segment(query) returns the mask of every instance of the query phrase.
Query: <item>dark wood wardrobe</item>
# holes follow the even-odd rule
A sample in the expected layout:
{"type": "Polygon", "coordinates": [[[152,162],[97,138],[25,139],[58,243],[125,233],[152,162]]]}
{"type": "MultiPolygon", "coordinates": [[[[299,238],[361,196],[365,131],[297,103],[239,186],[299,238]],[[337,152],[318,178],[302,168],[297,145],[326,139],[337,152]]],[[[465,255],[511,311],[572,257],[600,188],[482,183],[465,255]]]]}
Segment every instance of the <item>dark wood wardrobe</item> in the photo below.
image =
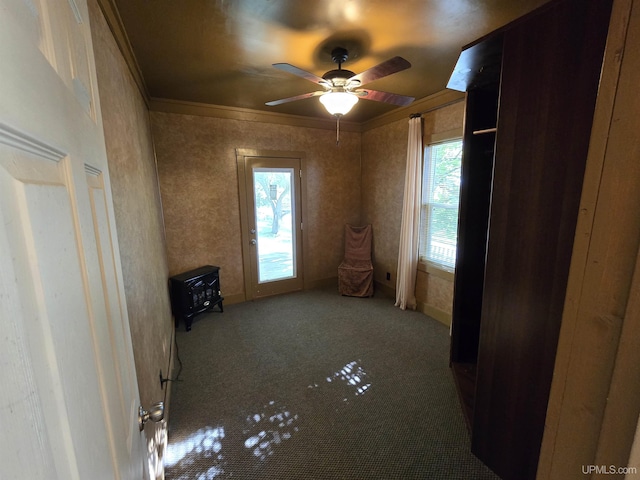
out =
{"type": "Polygon", "coordinates": [[[470,430],[473,453],[505,480],[530,480],[536,476],[564,302],[591,129],[612,4],[612,0],[556,0],[463,48],[447,88],[466,92],[466,104],[459,226],[451,347],[451,365],[470,430]]]}

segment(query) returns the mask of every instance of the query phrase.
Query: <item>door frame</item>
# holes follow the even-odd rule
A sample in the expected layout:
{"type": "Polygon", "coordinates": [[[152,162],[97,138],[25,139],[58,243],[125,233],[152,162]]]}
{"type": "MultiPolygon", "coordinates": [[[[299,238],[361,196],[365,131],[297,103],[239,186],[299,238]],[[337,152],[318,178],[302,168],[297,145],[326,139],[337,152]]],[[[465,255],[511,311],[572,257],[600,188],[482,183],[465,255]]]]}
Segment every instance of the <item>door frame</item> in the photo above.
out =
{"type": "Polygon", "coordinates": [[[241,148],[236,148],[236,155],[238,178],[241,235],[245,300],[251,300],[257,297],[254,293],[251,264],[251,249],[255,248],[250,244],[252,237],[249,232],[250,224],[249,207],[247,199],[247,179],[250,174],[250,170],[247,166],[250,160],[254,160],[258,158],[275,158],[284,160],[297,159],[300,163],[300,227],[297,234],[301,237],[302,252],[301,257],[301,265],[297,265],[297,272],[302,281],[302,288],[306,289],[307,285],[304,267],[307,263],[308,241],[304,223],[307,216],[306,203],[307,205],[305,165],[305,152],[293,151],[277,151],[241,148]]]}

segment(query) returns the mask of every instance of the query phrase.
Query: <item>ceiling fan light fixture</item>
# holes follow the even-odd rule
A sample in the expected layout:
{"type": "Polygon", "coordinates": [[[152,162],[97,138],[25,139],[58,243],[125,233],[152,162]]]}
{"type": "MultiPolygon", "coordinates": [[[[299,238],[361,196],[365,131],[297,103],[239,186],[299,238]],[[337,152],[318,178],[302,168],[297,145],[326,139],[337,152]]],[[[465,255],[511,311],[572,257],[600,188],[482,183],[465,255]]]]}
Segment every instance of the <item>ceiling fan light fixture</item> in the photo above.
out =
{"type": "Polygon", "coordinates": [[[331,115],[344,115],[350,111],[354,105],[358,102],[358,98],[355,94],[346,92],[329,92],[320,96],[319,100],[331,115]]]}

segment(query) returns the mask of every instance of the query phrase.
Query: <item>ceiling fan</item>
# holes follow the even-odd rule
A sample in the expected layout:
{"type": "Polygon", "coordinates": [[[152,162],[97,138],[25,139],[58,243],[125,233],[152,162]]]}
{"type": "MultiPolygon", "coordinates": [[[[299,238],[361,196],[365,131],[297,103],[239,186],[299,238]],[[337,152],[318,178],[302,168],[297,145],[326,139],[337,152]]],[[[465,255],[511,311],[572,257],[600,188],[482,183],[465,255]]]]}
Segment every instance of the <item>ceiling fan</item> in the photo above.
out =
{"type": "Polygon", "coordinates": [[[401,71],[410,68],[411,64],[402,57],[396,56],[369,69],[359,74],[340,67],[348,58],[348,50],[339,46],[332,50],[331,55],[333,61],[338,64],[338,68],[327,72],[321,77],[287,63],[280,63],[272,64],[275,68],[301,77],[322,86],[324,90],[317,91],[273,101],[267,102],[266,105],[273,106],[317,96],[330,114],[339,117],[348,113],[360,98],[387,103],[399,106],[405,106],[413,102],[414,97],[406,96],[369,89],[360,88],[364,85],[373,81],[401,71]]]}

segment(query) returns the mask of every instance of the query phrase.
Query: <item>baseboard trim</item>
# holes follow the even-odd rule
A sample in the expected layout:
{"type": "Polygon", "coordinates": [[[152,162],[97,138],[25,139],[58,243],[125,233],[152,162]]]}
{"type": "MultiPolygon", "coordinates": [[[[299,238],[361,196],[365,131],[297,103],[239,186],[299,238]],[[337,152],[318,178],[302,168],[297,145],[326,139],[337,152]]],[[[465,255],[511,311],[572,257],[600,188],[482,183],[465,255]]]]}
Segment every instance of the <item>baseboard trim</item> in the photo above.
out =
{"type": "MultiPolygon", "coordinates": [[[[418,302],[416,310],[434,319],[450,328],[452,321],[452,315],[433,306],[422,302],[418,302]]],[[[324,288],[337,287],[338,277],[327,278],[309,281],[305,284],[304,289],[309,290],[319,288],[324,288]]],[[[379,294],[390,299],[395,300],[396,293],[395,288],[378,281],[374,281],[374,290],[379,294]]],[[[230,305],[241,303],[247,301],[246,297],[244,293],[239,294],[225,295],[223,304],[230,305]]]]}
{"type": "Polygon", "coordinates": [[[241,294],[224,295],[223,293],[223,306],[226,305],[231,305],[241,303],[246,301],[246,297],[244,293],[239,293],[241,294]]]}
{"type": "Polygon", "coordinates": [[[338,280],[337,275],[336,277],[331,277],[322,279],[314,280],[309,281],[305,283],[304,290],[308,290],[320,288],[324,288],[335,287],[337,290],[338,280]]]}
{"type": "MultiPolygon", "coordinates": [[[[448,327],[451,327],[452,318],[451,314],[436,308],[431,305],[421,302],[417,302],[416,310],[434,319],[448,327]]],[[[396,292],[394,288],[381,282],[375,281],[375,287],[377,292],[386,297],[395,300],[396,292]]]]}
{"type": "MultiPolygon", "coordinates": [[[[175,334],[176,336],[175,319],[171,315],[170,320],[171,324],[170,349],[169,363],[167,375],[167,379],[174,379],[177,372],[174,371],[177,357],[176,341],[175,334]]],[[[164,421],[168,424],[171,408],[172,381],[168,381],[163,384],[165,389],[163,403],[164,401],[164,421]]]]}
{"type": "Polygon", "coordinates": [[[434,319],[448,327],[451,327],[452,318],[451,314],[436,308],[428,304],[418,302],[417,306],[417,310],[426,315],[434,319]]]}
{"type": "Polygon", "coordinates": [[[396,294],[395,288],[385,284],[378,281],[374,281],[375,291],[376,291],[385,297],[388,298],[395,300],[396,294]]]}

